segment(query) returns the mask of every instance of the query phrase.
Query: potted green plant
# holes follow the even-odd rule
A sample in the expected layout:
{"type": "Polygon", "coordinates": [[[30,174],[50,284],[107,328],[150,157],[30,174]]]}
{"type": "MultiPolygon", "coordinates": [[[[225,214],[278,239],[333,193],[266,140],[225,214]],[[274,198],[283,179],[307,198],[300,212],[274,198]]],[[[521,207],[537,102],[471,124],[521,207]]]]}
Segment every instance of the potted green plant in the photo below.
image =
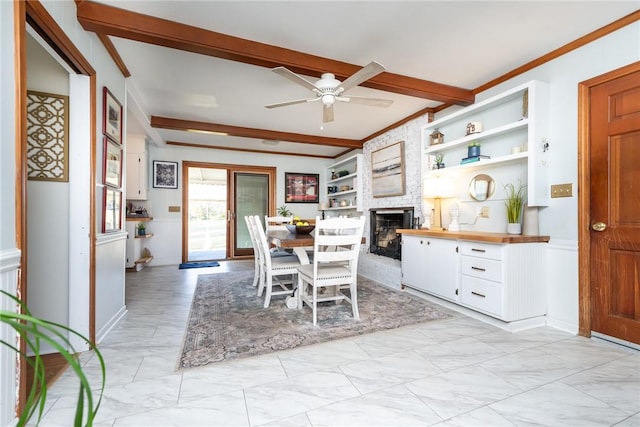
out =
{"type": "Polygon", "coordinates": [[[146,226],[144,222],[140,222],[137,226],[137,233],[139,236],[143,236],[146,235],[146,226]]]}
{"type": "Polygon", "coordinates": [[[43,343],[55,349],[67,362],[80,381],[75,408],[74,422],[69,424],[75,427],[92,426],[100,405],[105,385],[105,366],[103,358],[98,349],[94,347],[86,337],[63,325],[33,316],[22,301],[15,296],[0,289],[0,298],[9,298],[20,309],[16,311],[0,310],[0,325],[5,325],[14,330],[19,337],[26,345],[27,353],[20,350],[18,342],[10,342],[0,339],[0,344],[14,350],[33,370],[33,383],[27,386],[27,398],[17,421],[16,426],[24,426],[30,423],[31,418],[37,413],[36,426],[40,422],[46,408],[47,388],[44,363],[42,359],[41,348],[43,343]],[[77,353],[70,341],[70,336],[75,336],[88,343],[94,352],[99,362],[101,370],[101,384],[97,401],[95,401],[91,386],[83,370],[82,363],[77,357],[77,353]]]}
{"type": "Polygon", "coordinates": [[[278,215],[281,216],[286,217],[290,217],[294,214],[288,209],[287,205],[281,205],[277,210],[278,215]]]}
{"type": "Polygon", "coordinates": [[[437,169],[441,169],[445,167],[445,165],[443,162],[444,154],[440,153],[436,153],[435,158],[435,168],[437,169]]]}
{"type": "Polygon", "coordinates": [[[506,194],[505,204],[507,215],[507,234],[521,234],[521,218],[524,205],[526,200],[527,190],[526,186],[520,184],[516,187],[513,183],[509,183],[504,186],[506,194]]]}

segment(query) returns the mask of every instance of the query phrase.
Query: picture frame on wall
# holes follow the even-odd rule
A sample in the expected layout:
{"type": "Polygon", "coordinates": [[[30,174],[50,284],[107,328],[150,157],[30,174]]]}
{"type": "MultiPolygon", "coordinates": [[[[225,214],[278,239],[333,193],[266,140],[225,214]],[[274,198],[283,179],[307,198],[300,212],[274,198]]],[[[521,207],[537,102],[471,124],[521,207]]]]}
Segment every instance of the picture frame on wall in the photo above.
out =
{"type": "Polygon", "coordinates": [[[103,89],[103,134],[118,144],[122,144],[123,125],[122,118],[122,106],[109,90],[106,86],[103,89]]]}
{"type": "Polygon", "coordinates": [[[404,154],[404,141],[400,141],[377,150],[371,153],[372,189],[374,198],[383,197],[397,196],[405,194],[404,154]]]}
{"type": "Polygon", "coordinates": [[[160,161],[153,161],[153,187],[157,188],[178,189],[178,162],[160,161]]]}
{"type": "Polygon", "coordinates": [[[104,155],[103,178],[104,184],[110,186],[118,188],[122,188],[122,181],[123,151],[122,146],[114,142],[105,136],[104,139],[104,155]]]}
{"type": "Polygon", "coordinates": [[[285,176],[285,203],[319,203],[319,174],[290,173],[286,171],[285,176]]]}
{"type": "Polygon", "coordinates": [[[103,223],[102,232],[106,233],[118,231],[121,229],[121,221],[122,191],[112,188],[106,187],[103,188],[103,223]]]}

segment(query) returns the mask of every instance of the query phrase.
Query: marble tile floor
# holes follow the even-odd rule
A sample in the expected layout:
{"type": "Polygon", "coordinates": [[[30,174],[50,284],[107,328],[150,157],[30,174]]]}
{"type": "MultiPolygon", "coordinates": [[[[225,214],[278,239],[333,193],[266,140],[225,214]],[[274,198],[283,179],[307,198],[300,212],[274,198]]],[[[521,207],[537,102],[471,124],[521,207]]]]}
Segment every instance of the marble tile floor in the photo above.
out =
{"type": "MultiPolygon", "coordinates": [[[[283,426],[640,426],[640,351],[579,337],[546,326],[513,334],[454,312],[454,318],[305,347],[178,372],[176,366],[197,275],[253,268],[253,261],[222,262],[220,267],[184,270],[173,267],[150,267],[126,275],[128,316],[99,345],[107,364],[107,383],[96,426],[283,426]]],[[[76,390],[72,373],[66,372],[51,388],[42,426],[70,426],[76,390]]],[[[90,379],[98,379],[96,358],[91,352],[81,355],[90,379]]]]}

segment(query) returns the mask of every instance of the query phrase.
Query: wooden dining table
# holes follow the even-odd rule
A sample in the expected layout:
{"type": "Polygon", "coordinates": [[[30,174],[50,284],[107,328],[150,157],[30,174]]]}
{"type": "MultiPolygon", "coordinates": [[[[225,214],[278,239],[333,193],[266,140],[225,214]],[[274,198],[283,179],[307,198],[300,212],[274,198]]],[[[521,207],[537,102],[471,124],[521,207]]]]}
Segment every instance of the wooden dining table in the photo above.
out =
{"type": "Polygon", "coordinates": [[[299,259],[302,264],[309,264],[309,259],[307,250],[313,249],[314,241],[313,234],[306,234],[292,233],[286,230],[269,230],[267,233],[267,238],[270,243],[282,249],[292,249],[299,259]]]}

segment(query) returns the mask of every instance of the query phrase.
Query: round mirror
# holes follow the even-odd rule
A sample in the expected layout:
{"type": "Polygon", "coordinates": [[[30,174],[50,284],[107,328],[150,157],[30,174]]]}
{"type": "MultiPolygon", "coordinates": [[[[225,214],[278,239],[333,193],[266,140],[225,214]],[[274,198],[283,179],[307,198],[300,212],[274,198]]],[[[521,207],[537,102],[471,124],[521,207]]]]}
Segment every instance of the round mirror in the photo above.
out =
{"type": "Polygon", "coordinates": [[[469,189],[469,193],[472,199],[479,201],[484,201],[490,198],[494,194],[495,188],[495,182],[491,176],[484,174],[479,174],[474,176],[470,182],[469,189]]]}

